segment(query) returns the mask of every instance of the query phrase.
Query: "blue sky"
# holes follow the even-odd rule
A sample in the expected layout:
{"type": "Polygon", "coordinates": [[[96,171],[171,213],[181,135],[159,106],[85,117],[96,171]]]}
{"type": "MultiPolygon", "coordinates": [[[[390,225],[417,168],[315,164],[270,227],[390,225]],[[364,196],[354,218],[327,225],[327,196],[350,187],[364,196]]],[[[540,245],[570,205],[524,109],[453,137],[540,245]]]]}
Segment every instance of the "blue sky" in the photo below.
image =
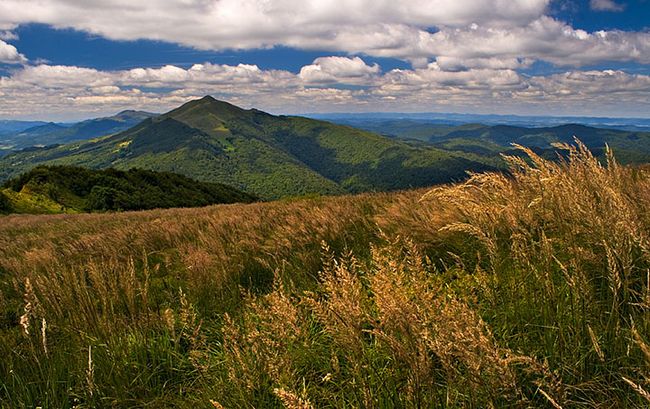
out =
{"type": "Polygon", "coordinates": [[[164,111],[207,93],[245,107],[255,107],[277,113],[338,112],[443,112],[650,117],[650,0],[421,0],[417,1],[263,0],[153,0],[141,3],[122,0],[43,0],[39,1],[1,0],[0,5],[0,118],[70,120],[114,113],[124,108],[164,111]]]}
{"type": "MultiPolygon", "coordinates": [[[[225,64],[236,65],[240,63],[255,64],[262,69],[278,69],[299,72],[301,67],[309,64],[317,58],[323,55],[323,51],[303,50],[280,46],[270,49],[234,50],[200,50],[168,42],[145,40],[123,41],[114,41],[95,35],[71,29],[56,29],[43,24],[27,24],[17,28],[14,32],[19,37],[11,43],[26,55],[58,65],[75,65],[104,70],[119,70],[143,67],[158,68],[168,64],[188,68],[197,63],[210,62],[214,64],[225,64]]],[[[378,63],[385,69],[402,68],[411,67],[407,62],[391,58],[366,58],[365,62],[378,63]]],[[[327,54],[345,56],[345,52],[327,54]]]]}

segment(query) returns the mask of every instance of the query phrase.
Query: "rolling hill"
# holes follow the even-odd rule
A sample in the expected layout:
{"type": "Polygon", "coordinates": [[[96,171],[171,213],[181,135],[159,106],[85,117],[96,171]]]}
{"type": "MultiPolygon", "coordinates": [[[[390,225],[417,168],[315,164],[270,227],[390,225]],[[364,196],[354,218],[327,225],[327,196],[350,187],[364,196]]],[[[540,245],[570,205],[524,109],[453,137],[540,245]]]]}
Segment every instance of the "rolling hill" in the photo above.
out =
{"type": "Polygon", "coordinates": [[[30,128],[46,125],[46,122],[38,121],[30,121],[8,120],[0,120],[0,157],[7,153],[9,153],[14,146],[6,141],[13,135],[20,132],[30,128]]]}
{"type": "Polygon", "coordinates": [[[134,126],[146,119],[155,116],[155,114],[139,111],[126,110],[110,117],[96,118],[72,124],[38,123],[34,126],[0,135],[0,142],[6,153],[10,150],[17,150],[34,146],[45,146],[85,140],[121,132],[134,126]]]}
{"type": "Polygon", "coordinates": [[[194,207],[225,203],[249,203],[255,201],[255,197],[223,184],[199,182],[183,176],[169,173],[135,169],[121,171],[113,169],[97,170],[65,166],[39,166],[17,178],[7,181],[0,190],[0,213],[71,213],[93,211],[142,210],[158,208],[187,207],[194,207]]]}
{"type": "Polygon", "coordinates": [[[429,140],[433,145],[442,148],[457,151],[475,152],[487,150],[492,152],[511,148],[511,143],[516,143],[521,145],[546,151],[553,151],[553,143],[561,143],[570,144],[574,142],[574,137],[578,137],[595,155],[602,155],[606,144],[615,150],[618,159],[623,162],[637,164],[650,162],[650,133],[597,128],[576,124],[568,124],[552,127],[526,128],[506,125],[465,127],[439,136],[432,135],[429,140]]]}
{"type": "Polygon", "coordinates": [[[353,119],[347,118],[340,121],[373,132],[378,132],[385,136],[399,139],[410,140],[428,144],[444,150],[478,155],[488,157],[495,157],[500,153],[512,153],[511,143],[515,143],[532,148],[541,153],[553,155],[553,143],[574,143],[574,136],[579,138],[597,156],[602,155],[606,144],[615,150],[618,160],[624,163],[638,164],[650,162],[650,132],[631,131],[599,128],[578,124],[566,124],[549,127],[527,127],[507,125],[494,125],[474,124],[452,125],[409,119],[353,119]]]}
{"type": "Polygon", "coordinates": [[[334,194],[375,190],[389,190],[430,185],[464,178],[467,170],[485,170],[491,168],[487,163],[470,159],[471,155],[459,154],[428,146],[418,146],[357,129],[307,118],[271,115],[255,109],[246,110],[208,96],[191,102],[158,117],[148,118],[131,129],[112,136],[60,146],[20,152],[6,156],[0,162],[0,179],[9,179],[40,164],[74,165],[98,169],[113,167],[120,169],[139,168],[178,173],[203,181],[225,183],[266,199],[307,194],[334,194]]]}

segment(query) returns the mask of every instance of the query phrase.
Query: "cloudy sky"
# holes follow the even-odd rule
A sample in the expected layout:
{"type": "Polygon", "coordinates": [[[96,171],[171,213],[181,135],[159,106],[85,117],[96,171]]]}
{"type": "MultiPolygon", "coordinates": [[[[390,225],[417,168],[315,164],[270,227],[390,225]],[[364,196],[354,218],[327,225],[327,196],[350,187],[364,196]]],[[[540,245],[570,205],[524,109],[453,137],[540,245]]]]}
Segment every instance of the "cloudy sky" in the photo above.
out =
{"type": "Polygon", "coordinates": [[[0,0],[0,119],[27,119],[72,120],[114,113],[127,108],[162,112],[206,93],[245,107],[255,107],[276,113],[343,112],[439,112],[650,117],[650,0],[146,0],[0,0]]]}

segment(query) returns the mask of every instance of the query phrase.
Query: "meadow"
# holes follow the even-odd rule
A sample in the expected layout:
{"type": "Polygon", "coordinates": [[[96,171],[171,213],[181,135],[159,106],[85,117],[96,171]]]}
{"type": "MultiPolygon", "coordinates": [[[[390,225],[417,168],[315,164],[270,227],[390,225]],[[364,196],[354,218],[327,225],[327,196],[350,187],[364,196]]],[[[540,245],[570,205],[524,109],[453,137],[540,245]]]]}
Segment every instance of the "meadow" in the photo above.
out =
{"type": "Polygon", "coordinates": [[[58,408],[78,407],[333,408],[530,408],[643,408],[650,404],[650,175],[644,168],[619,166],[610,152],[604,165],[578,142],[561,160],[550,162],[521,147],[526,156],[508,157],[509,173],[475,173],[464,183],[410,191],[285,200],[273,202],[120,213],[0,217],[0,406],[58,408]]]}

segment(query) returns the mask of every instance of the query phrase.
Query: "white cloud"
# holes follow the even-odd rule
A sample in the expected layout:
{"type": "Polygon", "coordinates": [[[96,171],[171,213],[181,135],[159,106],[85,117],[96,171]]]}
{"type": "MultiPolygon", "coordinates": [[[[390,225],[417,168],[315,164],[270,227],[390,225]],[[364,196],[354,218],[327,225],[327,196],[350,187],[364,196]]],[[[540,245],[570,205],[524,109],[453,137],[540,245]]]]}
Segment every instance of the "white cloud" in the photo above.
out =
{"type": "Polygon", "coordinates": [[[525,68],[531,66],[533,62],[533,60],[529,58],[505,57],[489,57],[467,58],[456,56],[447,56],[441,55],[436,58],[436,62],[440,68],[446,71],[462,71],[469,68],[488,69],[498,70],[501,69],[512,69],[525,68]]]}
{"type": "Polygon", "coordinates": [[[18,38],[18,36],[13,32],[9,30],[2,30],[0,27],[0,40],[6,41],[17,40],[18,38]]]}
{"type": "Polygon", "coordinates": [[[500,24],[525,23],[541,15],[549,4],[549,0],[406,0],[397,2],[384,0],[328,0],[153,0],[136,2],[121,0],[42,0],[38,1],[4,0],[0,4],[0,24],[16,24],[36,22],[84,30],[115,39],[129,40],[140,38],[151,38],[183,43],[205,48],[257,47],[279,42],[291,42],[293,37],[330,37],[344,26],[367,26],[375,24],[407,25],[426,27],[442,25],[463,26],[475,22],[500,24]]]}
{"type": "Polygon", "coordinates": [[[12,45],[7,43],[0,39],[0,63],[15,64],[20,64],[28,62],[24,55],[19,53],[17,49],[12,45]]]}
{"type": "Polygon", "coordinates": [[[599,11],[622,12],[625,8],[624,4],[619,4],[612,0],[590,0],[590,6],[592,10],[599,11]]]}
{"type": "MultiPolygon", "coordinates": [[[[276,45],[399,58],[413,62],[415,66],[422,67],[437,58],[440,65],[455,69],[503,66],[514,68],[530,59],[549,61],[555,64],[572,65],[602,61],[636,61],[646,64],[650,59],[650,33],[616,31],[588,33],[545,16],[551,0],[409,0],[399,1],[377,0],[154,0],[137,2],[122,0],[42,0],[38,1],[4,0],[0,4],[0,29],[10,30],[20,24],[34,22],[81,30],[118,40],[150,39],[167,41],[197,48],[214,50],[262,48],[276,45]]],[[[602,10],[616,10],[623,7],[611,0],[591,0],[592,7],[602,10]]]]}
{"type": "Polygon", "coordinates": [[[322,83],[335,82],[353,84],[361,82],[366,82],[370,78],[377,75],[380,71],[380,67],[376,64],[369,66],[359,57],[350,58],[346,57],[333,56],[331,57],[321,57],[314,60],[312,64],[301,68],[299,77],[306,82],[311,83],[322,83]]]}
{"type": "Polygon", "coordinates": [[[498,28],[475,25],[465,29],[445,29],[433,34],[423,53],[437,56],[441,59],[440,64],[444,65],[447,60],[454,61],[457,66],[477,67],[486,66],[486,61],[499,62],[510,62],[510,67],[517,68],[515,61],[544,60],[560,66],[578,66],[606,61],[634,61],[645,64],[650,64],[650,33],[645,32],[601,31],[590,33],[579,29],[575,29],[564,23],[549,17],[542,17],[522,27],[498,28]]]}
{"type": "Polygon", "coordinates": [[[528,76],[519,73],[507,62],[483,61],[483,67],[449,71],[435,61],[422,68],[395,70],[382,73],[379,66],[366,64],[361,58],[320,57],[296,74],[281,70],[264,70],[254,65],[237,65],[197,64],[187,69],[171,66],[115,71],[106,71],[70,66],[25,66],[0,79],[0,117],[13,117],[67,120],[110,114],[126,109],[140,109],[163,112],[190,100],[209,94],[247,108],[254,107],[276,113],[380,111],[450,111],[459,112],[579,115],[647,116],[650,111],[650,76],[632,74],[617,70],[570,70],[561,74],[528,76]],[[340,85],[353,84],[354,88],[340,85]]]}
{"type": "Polygon", "coordinates": [[[65,89],[69,87],[75,88],[79,86],[88,87],[93,87],[111,85],[113,80],[111,74],[93,69],[70,66],[57,65],[53,66],[43,64],[35,66],[27,66],[15,73],[11,80],[23,85],[33,87],[47,87],[53,89],[65,89]]]}

